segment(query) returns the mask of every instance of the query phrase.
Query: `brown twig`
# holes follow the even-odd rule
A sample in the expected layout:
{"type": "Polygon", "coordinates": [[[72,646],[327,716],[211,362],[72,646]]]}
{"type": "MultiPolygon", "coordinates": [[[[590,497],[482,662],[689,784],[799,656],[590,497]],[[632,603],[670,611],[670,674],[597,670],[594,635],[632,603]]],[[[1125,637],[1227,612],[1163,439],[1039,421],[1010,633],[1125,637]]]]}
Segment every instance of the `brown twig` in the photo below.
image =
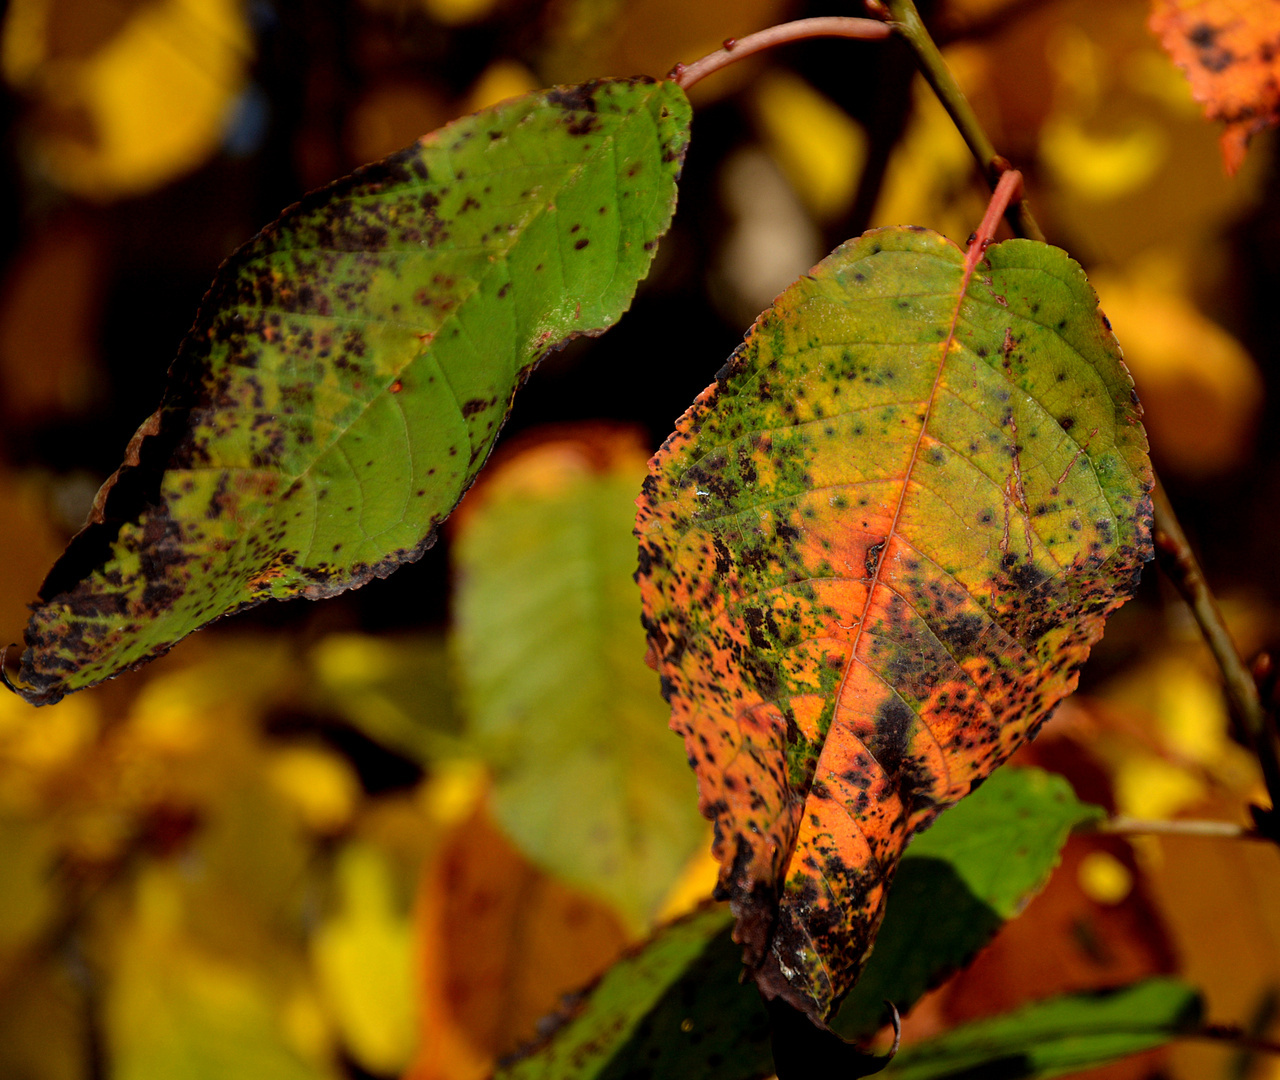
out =
{"type": "Polygon", "coordinates": [[[1246,1050],[1280,1055],[1280,1042],[1255,1036],[1235,1025],[1207,1024],[1201,1028],[1184,1033],[1188,1037],[1198,1038],[1228,1043],[1246,1050]]]}
{"type": "Polygon", "coordinates": [[[1262,703],[1256,682],[1237,650],[1209,585],[1158,478],[1153,492],[1155,553],[1158,563],[1190,608],[1223,675],[1224,687],[1241,741],[1252,748],[1259,759],[1273,808],[1280,805],[1280,750],[1273,723],[1262,703]]]}
{"type": "Polygon", "coordinates": [[[1260,831],[1231,822],[1206,820],[1155,820],[1132,818],[1122,814],[1097,821],[1084,823],[1076,830],[1080,833],[1128,836],[1133,835],[1170,835],[1191,837],[1265,840],[1270,838],[1260,831]]]}
{"type": "MultiPolygon", "coordinates": [[[[997,187],[1001,175],[1011,168],[1007,159],[998,154],[965,96],[960,89],[918,13],[913,0],[886,0],[894,31],[902,36],[913,50],[920,70],[951,117],[993,190],[997,187]]],[[[1028,201],[1025,197],[1010,205],[1007,217],[1016,234],[1034,240],[1044,241],[1045,237],[1031,212],[1028,201]]]]}
{"type": "Polygon", "coordinates": [[[678,64],[672,69],[668,76],[686,91],[706,77],[750,55],[788,43],[814,38],[831,37],[865,40],[878,40],[887,38],[892,30],[883,22],[871,19],[844,17],[815,17],[777,25],[739,39],[727,39],[724,47],[688,65],[678,64]]]}

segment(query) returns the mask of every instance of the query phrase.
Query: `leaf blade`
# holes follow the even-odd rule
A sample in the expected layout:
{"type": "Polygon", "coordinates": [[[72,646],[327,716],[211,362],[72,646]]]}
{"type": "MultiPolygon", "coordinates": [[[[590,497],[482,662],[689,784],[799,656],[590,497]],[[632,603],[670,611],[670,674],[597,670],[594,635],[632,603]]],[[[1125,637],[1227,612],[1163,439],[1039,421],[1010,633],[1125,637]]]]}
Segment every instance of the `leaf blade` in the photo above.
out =
{"type": "Polygon", "coordinates": [[[21,676],[28,701],[41,704],[145,661],[208,620],[270,598],[333,596],[419,557],[482,465],[519,385],[543,354],[574,336],[604,332],[625,310],[674,211],[675,183],[687,141],[688,101],[673,83],[637,79],[604,81],[528,95],[455,122],[408,149],[306,198],[224,263],[174,364],[165,401],[131,441],[125,463],[99,495],[89,525],[51,572],[29,626],[21,676]]]}
{"type": "Polygon", "coordinates": [[[780,993],[819,1018],[828,1018],[862,966],[879,923],[894,866],[908,837],[1005,759],[1069,690],[1108,613],[1127,599],[1150,552],[1150,468],[1132,385],[1084,275],[1061,251],[1019,240],[991,246],[975,275],[951,242],[923,230],[886,228],[849,242],[779,298],[655,457],[636,518],[646,622],[678,730],[698,773],[703,812],[716,822],[721,892],[733,904],[746,959],[767,993],[780,993]]]}
{"type": "Polygon", "coordinates": [[[644,665],[644,635],[636,615],[640,595],[630,576],[635,557],[630,528],[648,453],[634,431],[600,425],[583,425],[554,432],[503,456],[473,490],[456,519],[452,552],[455,574],[453,645],[472,744],[494,771],[492,805],[495,818],[530,859],[577,886],[611,900],[636,931],[647,931],[659,906],[706,833],[694,806],[690,772],[664,725],[666,710],[652,690],[652,672],[644,665]]]}
{"type": "Polygon", "coordinates": [[[936,1038],[904,1049],[884,1074],[896,1080],[943,1080],[948,1077],[997,1074],[1008,1078],[1046,1078],[1093,1067],[1161,1045],[1198,1025],[1203,1004],[1194,988],[1173,978],[1156,977],[1113,990],[1061,995],[997,1017],[969,1023],[936,1038]]]}

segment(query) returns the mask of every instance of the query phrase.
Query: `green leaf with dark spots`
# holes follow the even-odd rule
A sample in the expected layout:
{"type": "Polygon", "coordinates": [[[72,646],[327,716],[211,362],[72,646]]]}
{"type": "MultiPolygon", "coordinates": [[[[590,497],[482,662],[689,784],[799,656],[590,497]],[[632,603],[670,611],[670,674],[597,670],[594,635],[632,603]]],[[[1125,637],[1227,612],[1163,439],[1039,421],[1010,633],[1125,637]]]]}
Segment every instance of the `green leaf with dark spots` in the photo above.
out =
{"type": "Polygon", "coordinates": [[[1073,826],[1103,817],[1102,809],[1079,801],[1064,778],[1033,768],[997,770],[976,793],[943,813],[931,828],[915,837],[905,853],[892,886],[884,920],[868,964],[831,1024],[845,1038],[858,1039],[872,1034],[884,1023],[884,1002],[889,999],[905,1014],[925,992],[968,963],[1010,917],[1014,917],[1046,882],[1073,826]]]}
{"type": "Polygon", "coordinates": [[[518,98],[452,123],[419,143],[305,198],[231,257],[221,268],[174,363],[163,402],[130,442],[124,464],[100,492],[88,523],[50,573],[26,633],[20,691],[33,704],[49,703],[154,657],[211,619],[271,598],[326,597],[384,575],[421,555],[484,463],[518,386],[542,356],[577,335],[602,333],[624,313],[672,216],[691,112],[683,91],[672,83],[639,78],[555,89],[518,98]]]}
{"type": "Polygon", "coordinates": [[[1172,978],[1152,978],[1116,990],[1058,996],[998,1017],[966,1024],[944,1035],[903,1049],[883,1075],[886,1080],[1027,1080],[1048,1078],[1087,1069],[1165,1044],[1174,1037],[1194,1030],[1201,1022],[1202,1002],[1194,988],[1172,978]]]}
{"type": "Polygon", "coordinates": [[[705,840],[705,825],[697,811],[693,780],[679,746],[666,728],[667,709],[654,688],[639,619],[639,591],[633,579],[635,548],[631,532],[635,501],[650,453],[630,430],[593,425],[564,429],[501,459],[474,488],[454,521],[455,599],[454,649],[472,743],[493,769],[492,811],[506,832],[533,862],[614,904],[636,930],[643,932],[692,855],[705,840]]]}
{"type": "Polygon", "coordinates": [[[659,931],[642,949],[614,965],[581,999],[559,1030],[543,1046],[497,1072],[495,1080],[666,1080],[753,1080],[773,1074],[768,1018],[755,987],[739,983],[739,951],[728,936],[732,918],[723,907],[704,909],[659,931]]]}

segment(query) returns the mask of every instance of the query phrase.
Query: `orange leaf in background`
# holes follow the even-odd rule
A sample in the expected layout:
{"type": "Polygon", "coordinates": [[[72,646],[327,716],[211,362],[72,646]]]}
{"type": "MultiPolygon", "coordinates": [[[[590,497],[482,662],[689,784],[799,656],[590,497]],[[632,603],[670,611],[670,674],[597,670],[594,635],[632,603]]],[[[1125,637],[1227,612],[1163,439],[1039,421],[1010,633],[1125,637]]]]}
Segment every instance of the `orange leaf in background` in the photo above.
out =
{"type": "Polygon", "coordinates": [[[483,806],[453,832],[426,870],[419,897],[418,928],[422,1022],[419,1054],[404,1080],[476,1080],[488,1076],[497,1058],[538,1037],[538,1021],[558,1008],[563,995],[582,987],[616,960],[628,941],[620,920],[608,907],[558,882],[529,863],[491,821],[483,806]]]}
{"type": "Polygon", "coordinates": [[[1221,144],[1227,173],[1233,175],[1241,165],[1250,137],[1280,121],[1280,0],[1154,0],[1149,25],[1176,64],[1187,73],[1194,97],[1205,107],[1206,116],[1226,122],[1221,144]]]}

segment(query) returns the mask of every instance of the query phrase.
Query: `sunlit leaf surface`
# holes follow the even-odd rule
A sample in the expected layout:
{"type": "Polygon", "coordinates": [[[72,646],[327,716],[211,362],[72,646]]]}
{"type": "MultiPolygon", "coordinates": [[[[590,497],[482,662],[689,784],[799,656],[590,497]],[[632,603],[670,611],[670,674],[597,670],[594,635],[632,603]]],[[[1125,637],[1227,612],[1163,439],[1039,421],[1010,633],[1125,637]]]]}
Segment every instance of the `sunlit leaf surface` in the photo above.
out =
{"type": "Polygon", "coordinates": [[[1113,337],[1080,268],[1058,249],[1021,240],[995,245],[973,266],[953,243],[924,229],[876,230],[842,247],[778,299],[651,463],[637,522],[646,621],[673,716],[698,775],[703,812],[716,823],[721,895],[731,900],[746,961],[767,994],[780,994],[818,1017],[829,1017],[858,975],[879,925],[893,872],[907,839],[1006,759],[1071,688],[1108,614],[1130,596],[1150,551],[1150,469],[1136,399],[1113,337]]]}
{"type": "Polygon", "coordinates": [[[688,102],[675,84],[639,78],[555,89],[504,103],[426,136],[416,145],[305,198],[224,263],[172,368],[165,400],[134,436],[121,468],[99,494],[89,523],[45,581],[41,604],[28,627],[22,673],[27,700],[46,704],[163,652],[184,635],[216,617],[269,598],[328,597],[418,558],[483,464],[518,385],[545,353],[573,336],[603,332],[626,308],[674,211],[675,181],[687,142],[688,102]]]}

